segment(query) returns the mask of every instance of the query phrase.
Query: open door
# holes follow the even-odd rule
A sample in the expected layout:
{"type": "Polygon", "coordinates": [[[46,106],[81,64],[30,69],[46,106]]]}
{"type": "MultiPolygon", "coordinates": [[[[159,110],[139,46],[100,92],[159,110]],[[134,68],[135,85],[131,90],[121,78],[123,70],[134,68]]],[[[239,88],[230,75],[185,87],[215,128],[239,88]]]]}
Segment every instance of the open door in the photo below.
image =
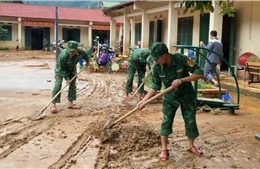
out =
{"type": "Polygon", "coordinates": [[[154,21],[150,21],[149,28],[150,29],[149,34],[149,48],[154,42],[154,33],[155,27],[154,26],[155,22],[154,21]]]}
{"type": "Polygon", "coordinates": [[[234,57],[235,43],[234,44],[235,40],[235,17],[230,18],[231,20],[230,35],[230,39],[229,54],[229,64],[234,64],[234,57]]]}
{"type": "MultiPolygon", "coordinates": [[[[235,17],[228,17],[228,15],[224,15],[223,18],[222,36],[222,39],[221,39],[223,46],[223,50],[224,58],[228,61],[230,65],[234,64],[234,43],[235,21],[235,17]]],[[[228,66],[226,64],[222,64],[221,66],[221,70],[224,71],[228,70],[228,66]]]]}
{"type": "Polygon", "coordinates": [[[31,36],[32,32],[31,27],[27,26],[25,26],[25,50],[31,50],[32,49],[32,45],[30,44],[32,44],[32,40],[31,36]]]}
{"type": "MultiPolygon", "coordinates": [[[[209,36],[209,26],[210,14],[208,13],[204,13],[204,15],[200,15],[200,33],[199,37],[200,41],[202,41],[205,43],[203,44],[208,44],[209,36]]],[[[199,58],[199,63],[200,67],[204,69],[205,61],[206,60],[202,57],[199,58]]],[[[194,44],[195,46],[198,45],[199,47],[199,41],[198,44],[194,44]]],[[[206,53],[203,54],[206,55],[206,53]]]]}
{"type": "Polygon", "coordinates": [[[142,27],[141,23],[136,23],[135,26],[135,45],[138,45],[138,41],[142,40],[141,39],[141,27],[142,27]]]}

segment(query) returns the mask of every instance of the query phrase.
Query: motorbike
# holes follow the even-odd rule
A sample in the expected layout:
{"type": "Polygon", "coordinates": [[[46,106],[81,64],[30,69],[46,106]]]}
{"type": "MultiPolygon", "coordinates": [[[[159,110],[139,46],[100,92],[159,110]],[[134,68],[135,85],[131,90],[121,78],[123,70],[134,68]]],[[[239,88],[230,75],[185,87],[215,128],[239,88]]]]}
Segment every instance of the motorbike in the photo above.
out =
{"type": "Polygon", "coordinates": [[[63,47],[64,40],[58,40],[58,47],[56,50],[56,42],[55,40],[52,44],[52,49],[54,53],[58,52],[58,55],[60,53],[62,49],[65,49],[64,45],[63,47]]]}
{"type": "Polygon", "coordinates": [[[110,47],[106,44],[103,44],[99,46],[99,55],[96,60],[96,61],[99,66],[105,66],[109,61],[110,63],[112,59],[115,55],[115,51],[110,47]]]}

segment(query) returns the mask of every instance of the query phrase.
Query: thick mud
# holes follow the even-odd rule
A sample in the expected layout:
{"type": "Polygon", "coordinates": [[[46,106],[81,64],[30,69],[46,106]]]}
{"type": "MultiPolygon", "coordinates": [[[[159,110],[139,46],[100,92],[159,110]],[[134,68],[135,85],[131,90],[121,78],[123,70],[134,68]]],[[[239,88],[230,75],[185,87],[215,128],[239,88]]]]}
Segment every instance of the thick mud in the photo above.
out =
{"type": "Polygon", "coordinates": [[[242,107],[236,111],[236,115],[230,115],[226,110],[216,114],[200,111],[196,114],[200,135],[195,143],[204,153],[201,158],[186,151],[187,144],[182,116],[179,109],[176,115],[172,133],[169,137],[169,144],[170,156],[168,162],[159,162],[159,156],[161,149],[160,137],[158,133],[162,117],[161,110],[161,103],[148,104],[145,109],[136,112],[111,128],[105,131],[111,133],[108,140],[102,141],[105,133],[102,129],[107,120],[114,121],[137,106],[135,100],[125,102],[124,87],[127,75],[123,72],[101,73],[90,73],[89,69],[79,75],[77,83],[78,97],[76,103],[82,106],[82,110],[73,110],[67,109],[67,90],[62,91],[62,101],[58,106],[58,114],[50,114],[49,106],[44,112],[45,118],[38,120],[28,118],[33,114],[37,113],[43,109],[50,100],[51,92],[54,82],[54,55],[50,55],[40,52],[24,52],[20,53],[0,52],[0,77],[5,80],[0,86],[0,168],[83,168],[87,169],[116,168],[132,169],[189,168],[260,168],[260,141],[253,136],[260,131],[260,114],[257,108],[260,102],[250,97],[241,96],[242,107]],[[250,103],[250,107],[246,107],[246,102],[250,103]]]}

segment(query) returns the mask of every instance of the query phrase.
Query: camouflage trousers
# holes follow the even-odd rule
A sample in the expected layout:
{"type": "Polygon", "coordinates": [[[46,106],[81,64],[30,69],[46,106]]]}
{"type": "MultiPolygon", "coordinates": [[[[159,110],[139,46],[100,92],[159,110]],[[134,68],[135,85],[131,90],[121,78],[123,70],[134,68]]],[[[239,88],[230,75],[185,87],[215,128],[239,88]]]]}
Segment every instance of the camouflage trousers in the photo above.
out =
{"type": "MultiPolygon", "coordinates": [[[[142,63],[130,62],[129,60],[128,64],[128,68],[127,73],[128,74],[126,86],[126,93],[131,93],[132,91],[134,76],[136,72],[138,73],[137,77],[138,81],[138,88],[141,85],[142,81],[142,80],[145,76],[146,68],[146,63],[142,63]]],[[[138,93],[144,93],[144,84],[138,91],[138,93]]]]}
{"type": "MultiPolygon", "coordinates": [[[[62,85],[63,77],[58,74],[55,74],[55,83],[54,87],[52,91],[52,99],[61,89],[62,85]]],[[[68,95],[68,99],[69,101],[73,101],[76,100],[76,78],[70,83],[69,88],[68,95]]],[[[51,102],[54,103],[60,103],[61,94],[60,94],[51,102]]],[[[68,77],[70,77],[70,79],[74,76],[76,75],[72,74],[68,77]]]]}
{"type": "MultiPolygon", "coordinates": [[[[182,114],[185,124],[185,134],[188,138],[192,138],[193,139],[199,136],[199,133],[196,122],[196,111],[195,100],[190,100],[192,101],[188,104],[190,105],[182,105],[181,103],[181,110],[182,114]]],[[[167,136],[172,133],[172,130],[173,122],[178,106],[175,106],[168,101],[164,100],[163,102],[163,106],[162,110],[163,112],[163,116],[162,123],[160,129],[160,135],[163,136],[167,136]]]]}

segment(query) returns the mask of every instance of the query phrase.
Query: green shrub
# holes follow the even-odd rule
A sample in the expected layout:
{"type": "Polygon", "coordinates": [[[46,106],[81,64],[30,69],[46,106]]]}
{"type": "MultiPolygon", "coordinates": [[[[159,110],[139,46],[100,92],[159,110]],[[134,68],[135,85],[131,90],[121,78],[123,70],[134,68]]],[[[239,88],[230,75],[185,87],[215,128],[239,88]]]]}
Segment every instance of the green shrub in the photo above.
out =
{"type": "Polygon", "coordinates": [[[9,48],[7,47],[0,47],[0,50],[4,50],[9,51],[9,48]]]}
{"type": "MultiPolygon", "coordinates": [[[[152,76],[151,76],[147,77],[147,79],[145,85],[145,86],[150,87],[150,86],[152,83],[152,76]]],[[[165,88],[164,84],[162,84],[161,90],[164,90],[165,88]]]]}
{"type": "MultiPolygon", "coordinates": [[[[198,89],[211,89],[215,88],[213,84],[205,82],[203,79],[199,79],[198,82],[198,89]]],[[[153,77],[149,76],[146,81],[145,86],[150,87],[151,83],[152,83],[152,78],[153,77]]],[[[161,90],[164,90],[165,88],[165,87],[162,83],[162,87],[161,90]]],[[[137,82],[137,78],[135,78],[136,83],[137,82]]]]}
{"type": "Polygon", "coordinates": [[[199,79],[198,82],[198,89],[213,89],[214,87],[214,85],[210,83],[208,83],[201,79],[199,79]]]}

